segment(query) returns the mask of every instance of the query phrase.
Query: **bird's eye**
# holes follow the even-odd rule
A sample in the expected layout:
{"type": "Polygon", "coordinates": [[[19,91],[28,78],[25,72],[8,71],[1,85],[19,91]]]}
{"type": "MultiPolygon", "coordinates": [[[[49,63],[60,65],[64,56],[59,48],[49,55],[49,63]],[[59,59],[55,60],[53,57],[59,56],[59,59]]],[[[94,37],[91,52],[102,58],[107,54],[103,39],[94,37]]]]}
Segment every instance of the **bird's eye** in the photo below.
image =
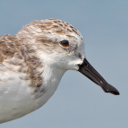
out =
{"type": "Polygon", "coordinates": [[[60,46],[65,47],[63,48],[68,48],[69,46],[69,41],[67,40],[63,40],[59,42],[60,46]]]}

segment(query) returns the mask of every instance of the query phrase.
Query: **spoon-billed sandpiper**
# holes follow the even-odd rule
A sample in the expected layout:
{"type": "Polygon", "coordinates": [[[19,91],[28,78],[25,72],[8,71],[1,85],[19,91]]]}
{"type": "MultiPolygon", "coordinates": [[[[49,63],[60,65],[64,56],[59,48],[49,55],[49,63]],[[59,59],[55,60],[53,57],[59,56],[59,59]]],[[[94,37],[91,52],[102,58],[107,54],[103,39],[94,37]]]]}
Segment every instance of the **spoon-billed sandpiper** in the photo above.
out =
{"type": "Polygon", "coordinates": [[[15,119],[19,118],[39,108],[46,103],[49,99],[54,93],[56,89],[63,74],[68,70],[72,69],[78,71],[87,77],[102,88],[106,92],[113,93],[111,94],[120,95],[116,88],[107,83],[103,78],[90,64],[84,56],[84,47],[83,38],[79,31],[74,27],[68,23],[57,19],[47,19],[45,20],[41,20],[32,22],[26,25],[15,35],[8,35],[0,36],[0,123],[9,121],[15,119]]]}

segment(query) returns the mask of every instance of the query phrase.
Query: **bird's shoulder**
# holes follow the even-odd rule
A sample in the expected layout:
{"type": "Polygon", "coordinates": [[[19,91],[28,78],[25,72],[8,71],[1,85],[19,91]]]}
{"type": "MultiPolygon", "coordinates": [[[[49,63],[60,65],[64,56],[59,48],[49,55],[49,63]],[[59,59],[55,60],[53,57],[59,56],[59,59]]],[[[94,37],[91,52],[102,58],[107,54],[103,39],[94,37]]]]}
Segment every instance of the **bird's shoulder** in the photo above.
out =
{"type": "Polygon", "coordinates": [[[21,40],[18,40],[16,36],[17,35],[3,35],[5,36],[0,36],[0,77],[0,81],[8,79],[13,76],[10,74],[23,74],[24,77],[23,77],[19,79],[25,80],[29,80],[31,81],[31,85],[29,86],[40,86],[40,81],[42,80],[41,75],[41,73],[37,69],[42,67],[42,64],[40,60],[37,56],[35,52],[31,47],[30,45],[24,44],[25,43],[21,40]],[[34,82],[37,81],[39,82],[34,82]],[[7,75],[8,74],[10,75],[7,75]]]}
{"type": "Polygon", "coordinates": [[[3,35],[5,36],[0,36],[0,63],[2,63],[6,60],[13,58],[14,56],[19,59],[22,59],[22,54],[20,54],[20,51],[22,51],[21,48],[22,45],[20,44],[15,35],[3,35]]]}
{"type": "Polygon", "coordinates": [[[18,71],[19,67],[23,62],[24,61],[23,56],[24,55],[20,52],[23,50],[20,50],[22,45],[19,42],[15,35],[2,35],[4,36],[0,36],[0,77],[1,75],[0,79],[0,83],[2,80],[2,82],[6,80],[9,80],[11,77],[12,79],[11,74],[18,71]]]}

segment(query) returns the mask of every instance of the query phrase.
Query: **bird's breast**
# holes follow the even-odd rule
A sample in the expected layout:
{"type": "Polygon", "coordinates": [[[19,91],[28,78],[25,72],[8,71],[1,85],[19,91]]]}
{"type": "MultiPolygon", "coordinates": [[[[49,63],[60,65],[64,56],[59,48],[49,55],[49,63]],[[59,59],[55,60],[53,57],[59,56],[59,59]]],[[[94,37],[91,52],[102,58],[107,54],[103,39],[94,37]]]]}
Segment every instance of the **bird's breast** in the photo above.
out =
{"type": "Polygon", "coordinates": [[[0,123],[12,120],[23,116],[39,108],[46,103],[49,99],[54,93],[64,72],[56,71],[55,72],[51,70],[45,70],[47,71],[42,74],[42,79],[44,80],[43,85],[38,88],[35,88],[30,86],[31,80],[26,80],[26,81],[21,79],[21,74],[19,73],[9,73],[14,79],[7,81],[0,82],[0,119],[0,123]]]}

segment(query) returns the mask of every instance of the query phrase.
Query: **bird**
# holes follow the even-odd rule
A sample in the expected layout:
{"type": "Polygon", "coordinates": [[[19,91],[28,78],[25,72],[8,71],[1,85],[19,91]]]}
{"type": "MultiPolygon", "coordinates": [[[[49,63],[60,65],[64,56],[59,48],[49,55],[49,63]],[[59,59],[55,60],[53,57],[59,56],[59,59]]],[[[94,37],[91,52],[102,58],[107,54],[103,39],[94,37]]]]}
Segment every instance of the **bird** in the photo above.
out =
{"type": "Polygon", "coordinates": [[[73,26],[67,22],[57,19],[52,18],[50,19],[40,20],[34,21],[28,24],[23,26],[21,30],[15,35],[4,35],[0,36],[0,123],[7,122],[24,116],[39,108],[45,104],[55,92],[57,88],[61,78],[67,70],[73,70],[77,71],[81,73],[103,89],[107,93],[111,93],[115,95],[119,95],[119,91],[114,87],[108,83],[93,67],[88,61],[84,55],[84,42],[83,37],[79,31],[73,26]]]}

